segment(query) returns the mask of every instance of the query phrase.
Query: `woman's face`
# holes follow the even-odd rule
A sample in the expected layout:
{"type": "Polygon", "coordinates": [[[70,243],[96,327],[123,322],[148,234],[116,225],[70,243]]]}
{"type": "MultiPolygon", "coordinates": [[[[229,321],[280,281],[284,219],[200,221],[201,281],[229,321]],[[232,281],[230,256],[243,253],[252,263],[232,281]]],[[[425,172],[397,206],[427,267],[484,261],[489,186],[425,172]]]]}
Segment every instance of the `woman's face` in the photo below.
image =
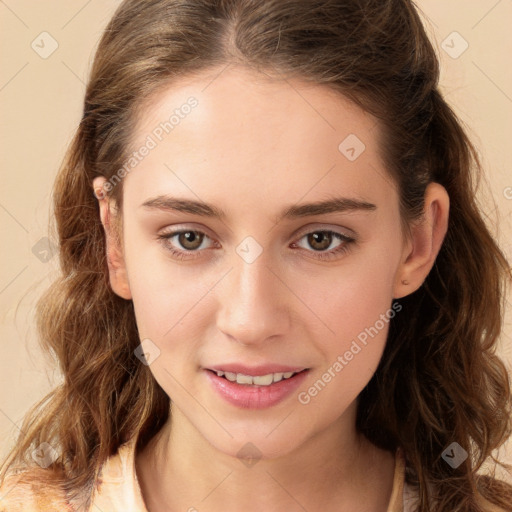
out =
{"type": "Polygon", "coordinates": [[[379,129],[374,119],[346,99],[322,87],[292,80],[270,82],[243,69],[233,67],[170,86],[147,105],[137,124],[132,148],[135,152],[123,185],[123,248],[128,294],[133,300],[140,337],[154,377],[173,401],[173,418],[223,452],[234,455],[249,442],[266,458],[285,454],[322,432],[353,429],[356,398],[374,373],[383,352],[390,318],[401,313],[391,307],[400,286],[400,270],[409,246],[402,238],[397,191],[382,163],[378,148],[379,129]]]}

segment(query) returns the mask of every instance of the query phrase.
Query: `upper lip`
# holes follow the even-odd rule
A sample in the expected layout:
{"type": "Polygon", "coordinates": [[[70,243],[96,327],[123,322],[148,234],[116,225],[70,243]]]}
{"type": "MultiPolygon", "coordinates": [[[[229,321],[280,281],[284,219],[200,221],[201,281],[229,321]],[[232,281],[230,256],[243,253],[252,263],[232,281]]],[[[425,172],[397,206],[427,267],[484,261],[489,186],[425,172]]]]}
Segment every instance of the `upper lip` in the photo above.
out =
{"type": "Polygon", "coordinates": [[[220,371],[246,375],[251,376],[261,376],[273,373],[284,373],[291,372],[298,373],[308,368],[303,367],[291,366],[271,363],[257,366],[250,366],[237,363],[226,363],[205,368],[216,372],[220,371]]]}

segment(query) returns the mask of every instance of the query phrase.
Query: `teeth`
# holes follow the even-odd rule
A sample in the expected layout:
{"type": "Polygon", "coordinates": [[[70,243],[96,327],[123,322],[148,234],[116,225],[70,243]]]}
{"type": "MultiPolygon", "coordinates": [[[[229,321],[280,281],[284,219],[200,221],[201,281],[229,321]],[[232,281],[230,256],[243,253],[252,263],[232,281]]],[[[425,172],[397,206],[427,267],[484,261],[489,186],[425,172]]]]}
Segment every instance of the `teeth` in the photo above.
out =
{"type": "Polygon", "coordinates": [[[249,384],[249,385],[253,384],[253,377],[241,374],[237,374],[236,377],[236,382],[239,384],[249,384]]]}
{"type": "MultiPolygon", "coordinates": [[[[272,374],[266,374],[268,375],[260,376],[250,377],[248,378],[253,381],[251,382],[255,385],[267,386],[273,383],[274,381],[274,375],[272,374]]],[[[239,382],[238,380],[237,378],[237,382],[239,382]]]]}
{"type": "Polygon", "coordinates": [[[297,372],[284,372],[272,373],[260,376],[251,376],[243,374],[230,372],[216,371],[217,375],[220,377],[224,377],[228,380],[232,382],[236,382],[243,385],[249,385],[268,386],[273,383],[278,382],[284,379],[288,379],[293,376],[297,372]]]}

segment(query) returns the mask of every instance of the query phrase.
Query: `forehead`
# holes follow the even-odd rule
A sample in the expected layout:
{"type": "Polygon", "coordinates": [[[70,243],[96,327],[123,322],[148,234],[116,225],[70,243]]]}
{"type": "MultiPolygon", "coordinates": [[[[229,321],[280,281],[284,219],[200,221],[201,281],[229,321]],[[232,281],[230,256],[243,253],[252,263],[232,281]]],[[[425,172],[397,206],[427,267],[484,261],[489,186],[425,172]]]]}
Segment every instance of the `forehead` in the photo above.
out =
{"type": "Polygon", "coordinates": [[[162,89],[143,105],[133,131],[132,150],[136,152],[145,146],[151,147],[126,176],[127,188],[140,197],[177,189],[184,193],[207,196],[211,202],[240,198],[261,206],[265,200],[299,199],[303,197],[335,192],[363,196],[378,195],[394,186],[383,167],[379,153],[379,126],[375,118],[338,93],[324,86],[297,79],[277,80],[241,67],[226,67],[177,81],[162,89]]]}
{"type": "Polygon", "coordinates": [[[142,137],[150,133],[162,122],[170,119],[175,112],[180,119],[174,122],[172,138],[182,134],[203,136],[203,142],[214,141],[227,134],[238,137],[248,136],[253,140],[264,140],[277,135],[272,129],[281,129],[295,136],[300,133],[306,140],[314,138],[317,132],[324,134],[330,131],[335,140],[344,134],[339,132],[348,128],[362,136],[376,127],[376,119],[340,93],[326,86],[295,78],[278,78],[239,66],[229,66],[224,68],[204,71],[160,87],[157,92],[144,101],[138,112],[138,118],[134,131],[134,144],[142,142],[142,137]],[[194,108],[191,116],[183,112],[189,98],[195,98],[199,108],[194,108]],[[187,123],[180,123],[186,117],[187,123]]]}

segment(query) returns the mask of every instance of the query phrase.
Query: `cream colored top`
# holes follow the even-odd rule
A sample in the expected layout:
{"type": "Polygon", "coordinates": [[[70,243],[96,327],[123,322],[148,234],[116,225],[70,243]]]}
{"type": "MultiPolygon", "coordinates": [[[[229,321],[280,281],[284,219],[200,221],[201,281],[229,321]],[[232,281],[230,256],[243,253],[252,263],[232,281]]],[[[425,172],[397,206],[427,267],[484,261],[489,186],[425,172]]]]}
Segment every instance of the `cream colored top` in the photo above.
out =
{"type": "MultiPolygon", "coordinates": [[[[116,454],[109,458],[105,463],[96,484],[91,504],[86,512],[148,512],[144,503],[135,468],[135,439],[121,446],[116,454]]],[[[0,490],[0,512],[72,512],[76,510],[66,498],[46,489],[37,489],[35,485],[23,484],[16,484],[17,476],[13,475],[7,478],[0,490]]],[[[414,512],[415,492],[404,482],[405,472],[405,461],[401,450],[397,450],[395,458],[395,468],[392,492],[387,512],[414,512]]],[[[500,510],[489,504],[488,512],[500,512],[500,510]]]]}

